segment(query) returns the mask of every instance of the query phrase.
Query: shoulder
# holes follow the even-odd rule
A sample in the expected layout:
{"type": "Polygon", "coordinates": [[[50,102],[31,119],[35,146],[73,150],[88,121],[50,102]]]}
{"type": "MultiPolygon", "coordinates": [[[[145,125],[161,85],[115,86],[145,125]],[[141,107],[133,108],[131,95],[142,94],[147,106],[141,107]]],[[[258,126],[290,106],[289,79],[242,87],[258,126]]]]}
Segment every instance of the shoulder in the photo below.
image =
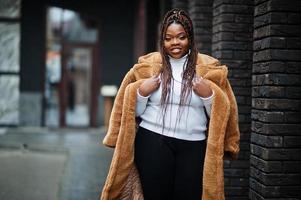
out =
{"type": "Polygon", "coordinates": [[[207,72],[209,71],[216,70],[221,70],[227,72],[228,70],[227,66],[226,65],[222,65],[219,60],[211,56],[204,54],[199,53],[198,55],[197,64],[197,68],[201,68],[207,72]]]}
{"type": "Polygon", "coordinates": [[[222,87],[224,87],[227,80],[228,73],[228,69],[226,65],[221,65],[220,61],[217,59],[211,56],[205,54],[201,54],[199,53],[198,55],[197,70],[199,73],[204,75],[204,77],[214,82],[218,85],[222,87]]]}
{"type": "Polygon", "coordinates": [[[138,64],[141,63],[162,63],[161,54],[158,52],[152,52],[150,53],[149,53],[139,57],[138,60],[138,64]]]}
{"type": "Polygon", "coordinates": [[[217,59],[211,56],[205,54],[199,53],[198,54],[197,65],[209,66],[213,67],[218,66],[220,66],[220,61],[217,59]]]}
{"type": "Polygon", "coordinates": [[[138,58],[138,62],[133,66],[133,70],[139,70],[147,68],[151,68],[156,67],[162,63],[161,54],[158,52],[152,52],[145,55],[141,56],[138,58]]]}
{"type": "Polygon", "coordinates": [[[156,74],[160,71],[162,64],[161,54],[158,52],[151,52],[138,58],[138,62],[135,64],[131,70],[134,75],[135,75],[136,79],[136,80],[144,78],[148,78],[156,74]]]}

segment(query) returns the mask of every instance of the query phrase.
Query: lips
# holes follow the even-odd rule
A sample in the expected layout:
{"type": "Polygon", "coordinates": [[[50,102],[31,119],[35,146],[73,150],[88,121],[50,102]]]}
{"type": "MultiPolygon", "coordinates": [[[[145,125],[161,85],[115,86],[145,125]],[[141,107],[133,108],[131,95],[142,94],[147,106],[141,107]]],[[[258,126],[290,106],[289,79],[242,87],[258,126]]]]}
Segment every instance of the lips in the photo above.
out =
{"type": "Polygon", "coordinates": [[[181,52],[181,48],[172,48],[170,51],[173,53],[177,53],[181,52]]]}

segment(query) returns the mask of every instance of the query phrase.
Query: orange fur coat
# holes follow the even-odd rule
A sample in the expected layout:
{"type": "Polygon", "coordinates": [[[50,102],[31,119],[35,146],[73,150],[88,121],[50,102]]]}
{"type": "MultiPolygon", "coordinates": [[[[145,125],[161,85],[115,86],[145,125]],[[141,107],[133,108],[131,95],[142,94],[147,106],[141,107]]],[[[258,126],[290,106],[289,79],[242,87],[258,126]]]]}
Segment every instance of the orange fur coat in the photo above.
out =
{"type": "MultiPolygon", "coordinates": [[[[123,80],[116,97],[112,111],[108,131],[103,141],[106,146],[115,148],[109,172],[102,193],[101,200],[111,200],[115,199],[130,200],[142,200],[143,196],[138,176],[135,169],[134,158],[134,143],[136,131],[135,106],[136,106],[136,92],[143,80],[159,73],[162,66],[161,61],[161,56],[157,51],[146,55],[139,58],[138,63],[134,65],[126,75],[123,80]]],[[[215,94],[212,105],[204,167],[203,174],[203,200],[224,200],[224,186],[223,159],[236,159],[239,151],[239,135],[237,105],[236,101],[227,77],[228,71],[226,66],[221,66],[218,60],[209,56],[202,54],[198,54],[196,70],[197,75],[202,77],[210,81],[210,85],[215,94]]]]}

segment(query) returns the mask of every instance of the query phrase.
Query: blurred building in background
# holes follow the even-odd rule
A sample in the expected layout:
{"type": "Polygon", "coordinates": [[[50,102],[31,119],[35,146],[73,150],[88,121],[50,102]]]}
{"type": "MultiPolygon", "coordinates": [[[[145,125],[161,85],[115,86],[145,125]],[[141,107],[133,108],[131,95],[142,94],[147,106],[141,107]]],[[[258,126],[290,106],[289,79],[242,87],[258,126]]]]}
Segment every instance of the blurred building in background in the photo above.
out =
{"type": "Polygon", "coordinates": [[[124,75],[135,62],[140,55],[157,50],[157,39],[160,21],[167,10],[173,7],[183,8],[191,15],[195,28],[195,35],[200,52],[212,55],[228,66],[229,72],[228,76],[239,105],[239,119],[241,134],[241,152],[238,161],[224,161],[226,199],[236,200],[251,199],[301,199],[301,119],[300,115],[301,99],[301,2],[297,0],[170,0],[163,1],[155,0],[102,1],[92,0],[63,1],[51,0],[36,1],[26,0],[0,0],[0,126],[98,127],[107,124],[110,109],[117,89],[124,75]]]}
{"type": "Polygon", "coordinates": [[[59,127],[99,127],[107,124],[114,96],[124,75],[136,61],[138,57],[146,52],[156,50],[156,38],[158,26],[158,21],[166,9],[170,8],[170,3],[138,1],[101,2],[92,0],[75,2],[67,0],[61,1],[45,0],[41,1],[21,0],[1,0],[0,22],[1,30],[1,64],[0,71],[1,91],[4,98],[1,98],[0,121],[0,126],[36,126],[59,127]],[[153,6],[147,9],[147,5],[153,6]]]}

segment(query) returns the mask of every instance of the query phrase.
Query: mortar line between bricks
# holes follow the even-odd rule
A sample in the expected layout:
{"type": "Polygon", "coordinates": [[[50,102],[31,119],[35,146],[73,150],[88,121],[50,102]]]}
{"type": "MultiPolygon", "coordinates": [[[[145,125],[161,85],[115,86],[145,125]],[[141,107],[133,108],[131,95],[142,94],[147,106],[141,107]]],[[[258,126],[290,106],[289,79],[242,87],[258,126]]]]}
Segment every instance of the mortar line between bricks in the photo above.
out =
{"type": "MultiPolygon", "coordinates": [[[[301,11],[297,11],[283,10],[270,10],[266,12],[261,14],[255,15],[255,11],[253,16],[255,20],[256,17],[259,17],[263,16],[267,14],[274,13],[283,13],[296,14],[300,14],[301,12],[301,11]]],[[[255,5],[254,8],[256,7],[255,5]]]]}

